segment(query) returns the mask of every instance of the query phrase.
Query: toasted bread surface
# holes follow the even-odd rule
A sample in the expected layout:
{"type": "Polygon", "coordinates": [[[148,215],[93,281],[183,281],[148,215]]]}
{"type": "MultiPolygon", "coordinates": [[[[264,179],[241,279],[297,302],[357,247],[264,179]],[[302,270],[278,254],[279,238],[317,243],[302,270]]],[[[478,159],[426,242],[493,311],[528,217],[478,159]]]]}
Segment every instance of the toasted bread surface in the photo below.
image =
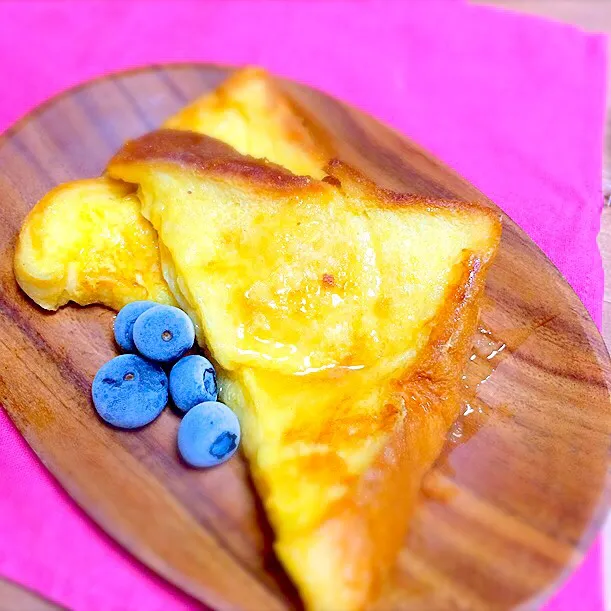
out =
{"type": "Polygon", "coordinates": [[[176,298],[197,323],[199,341],[205,343],[222,369],[222,397],[240,415],[245,452],[276,536],[276,550],[311,610],[362,609],[373,601],[383,587],[413,512],[422,477],[437,457],[460,406],[460,380],[475,325],[486,273],[498,245],[501,228],[497,215],[487,208],[462,202],[430,200],[381,190],[347,165],[334,161],[326,167],[330,180],[296,179],[277,166],[240,155],[205,137],[164,130],[127,144],[111,161],[107,169],[112,176],[138,186],[144,215],[158,231],[164,271],[176,298]]]}
{"type": "Polygon", "coordinates": [[[117,310],[133,300],[148,299],[169,305],[175,302],[162,275],[155,230],[140,213],[140,203],[131,185],[103,177],[66,183],[50,191],[30,212],[25,220],[17,242],[14,265],[16,279],[25,292],[44,309],[54,310],[70,301],[83,305],[103,303],[117,310]]]}
{"type": "Polygon", "coordinates": [[[331,151],[316,137],[304,110],[284,91],[278,81],[266,71],[257,67],[248,67],[236,71],[213,92],[199,98],[164,123],[165,128],[190,130],[208,135],[228,143],[241,153],[280,164],[296,175],[308,175],[319,178],[324,177],[323,166],[333,156],[331,151]]]}
{"type": "MultiPolygon", "coordinates": [[[[15,259],[15,271],[22,289],[43,308],[54,310],[71,300],[80,304],[101,303],[116,309],[134,300],[151,299],[164,303],[173,301],[170,290],[160,273],[159,249],[155,233],[144,219],[138,217],[138,200],[131,190],[107,177],[71,182],[54,189],[37,204],[25,220],[15,259]],[[93,230],[86,217],[97,221],[97,230],[93,230]],[[59,209],[67,222],[57,222],[59,209]],[[149,269],[151,273],[142,273],[142,269],[149,269]],[[122,192],[125,202],[119,202],[122,192]],[[63,242],[66,248],[56,247],[63,242]]],[[[235,71],[216,91],[201,97],[168,120],[167,124],[181,130],[208,133],[255,157],[267,158],[299,174],[321,175],[323,166],[329,157],[325,149],[315,141],[300,110],[267,72],[257,68],[247,68],[235,71]]],[[[287,173],[285,179],[291,183],[305,179],[287,173]]]]}

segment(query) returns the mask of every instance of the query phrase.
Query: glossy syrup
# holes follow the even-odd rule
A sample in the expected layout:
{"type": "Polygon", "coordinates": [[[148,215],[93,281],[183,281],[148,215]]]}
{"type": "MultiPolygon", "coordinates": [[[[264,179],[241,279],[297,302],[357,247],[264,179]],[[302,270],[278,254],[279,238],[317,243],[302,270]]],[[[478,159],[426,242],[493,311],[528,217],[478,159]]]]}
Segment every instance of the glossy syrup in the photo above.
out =
{"type": "Polygon", "coordinates": [[[484,420],[494,411],[496,415],[503,417],[513,417],[510,406],[504,405],[496,405],[492,406],[483,399],[482,387],[493,379],[494,373],[501,363],[517,351],[520,347],[535,331],[553,320],[555,316],[550,316],[534,321],[532,325],[510,328],[494,333],[489,326],[481,323],[473,339],[473,348],[463,376],[463,405],[460,416],[449,434],[449,442],[456,444],[463,443],[472,437],[482,425],[484,420]]]}
{"type": "Polygon", "coordinates": [[[511,328],[498,332],[493,332],[489,326],[481,323],[474,335],[472,351],[462,377],[463,390],[461,412],[448,434],[446,447],[436,465],[424,478],[422,490],[424,496],[438,502],[450,502],[458,492],[458,488],[453,482],[454,471],[448,459],[452,452],[467,442],[493,418],[511,419],[515,416],[510,405],[500,404],[491,404],[482,397],[487,394],[483,386],[493,383],[494,373],[501,363],[512,355],[537,329],[550,321],[553,317],[535,322],[532,326],[511,328]]]}

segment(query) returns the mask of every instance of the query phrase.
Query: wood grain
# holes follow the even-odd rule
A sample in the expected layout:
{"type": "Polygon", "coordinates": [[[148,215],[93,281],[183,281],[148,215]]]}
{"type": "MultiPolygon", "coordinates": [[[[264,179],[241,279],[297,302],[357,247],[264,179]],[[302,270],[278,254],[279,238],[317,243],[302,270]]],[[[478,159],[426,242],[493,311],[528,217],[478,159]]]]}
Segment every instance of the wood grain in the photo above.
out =
{"type": "MultiPolygon", "coordinates": [[[[476,4],[483,4],[549,18],[576,26],[590,32],[601,32],[607,34],[607,54],[611,58],[611,2],[605,0],[471,0],[476,4]]],[[[607,109],[603,155],[602,189],[605,206],[601,219],[601,229],[598,239],[605,275],[605,289],[603,311],[602,332],[607,346],[611,347],[611,62],[607,64],[607,109]]]]}
{"type": "MultiPolygon", "coordinates": [[[[287,609],[300,607],[294,591],[272,553],[270,533],[249,481],[245,464],[237,458],[217,469],[199,472],[184,468],[177,459],[174,441],[179,420],[168,410],[153,425],[133,434],[104,427],[95,417],[88,392],[97,367],[116,354],[111,335],[112,313],[99,307],[65,308],[55,314],[45,314],[25,298],[14,282],[11,265],[15,237],[24,215],[43,193],[62,180],[97,175],[124,140],[147,132],[193,97],[216,86],[226,73],[221,67],[179,66],[140,70],[98,80],[55,98],[12,128],[0,141],[0,399],[34,450],[78,504],[108,532],[146,564],[206,604],[219,609],[287,609]]],[[[488,298],[464,382],[477,390],[432,474],[398,564],[395,588],[381,604],[381,609],[482,609],[536,608],[579,559],[603,519],[609,492],[608,462],[611,427],[609,358],[601,338],[577,297],[550,262],[511,220],[505,217],[502,247],[489,279],[488,298]]],[[[283,86],[329,130],[339,155],[385,186],[432,196],[450,196],[492,204],[480,193],[417,146],[372,119],[317,92],[286,82],[283,86]]]]}

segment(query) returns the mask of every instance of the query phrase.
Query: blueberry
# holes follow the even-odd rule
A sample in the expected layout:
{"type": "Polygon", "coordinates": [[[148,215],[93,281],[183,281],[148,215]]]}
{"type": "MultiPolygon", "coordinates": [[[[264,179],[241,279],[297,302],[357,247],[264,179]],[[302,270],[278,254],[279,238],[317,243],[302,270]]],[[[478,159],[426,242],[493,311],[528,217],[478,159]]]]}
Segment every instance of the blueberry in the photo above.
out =
{"type": "Polygon", "coordinates": [[[218,393],[215,370],[212,364],[204,357],[197,355],[190,355],[179,360],[172,368],[169,378],[170,393],[175,406],[185,412],[200,403],[217,401],[218,393]]]}
{"type": "Polygon", "coordinates": [[[102,366],[93,380],[92,395],[95,408],[102,419],[116,427],[130,429],[141,427],[153,421],[161,413],[168,401],[168,379],[162,367],[137,355],[125,354],[114,358],[102,366]]]}
{"type": "Polygon", "coordinates": [[[211,467],[222,463],[229,459],[237,450],[240,440],[240,428],[238,420],[234,413],[225,405],[219,402],[204,402],[195,406],[186,413],[181,422],[178,432],[178,449],[185,462],[194,467],[211,467]]]}
{"type": "Polygon", "coordinates": [[[155,361],[166,362],[173,361],[181,357],[193,346],[195,337],[193,324],[187,315],[180,309],[172,306],[159,305],[148,310],[139,316],[134,325],[133,334],[134,342],[138,351],[144,356],[155,361]]]}
{"type": "Polygon", "coordinates": [[[117,315],[114,322],[114,333],[116,341],[120,348],[126,352],[135,352],[136,348],[133,339],[133,329],[136,319],[145,311],[157,305],[154,301],[135,301],[124,306],[117,315]]]}

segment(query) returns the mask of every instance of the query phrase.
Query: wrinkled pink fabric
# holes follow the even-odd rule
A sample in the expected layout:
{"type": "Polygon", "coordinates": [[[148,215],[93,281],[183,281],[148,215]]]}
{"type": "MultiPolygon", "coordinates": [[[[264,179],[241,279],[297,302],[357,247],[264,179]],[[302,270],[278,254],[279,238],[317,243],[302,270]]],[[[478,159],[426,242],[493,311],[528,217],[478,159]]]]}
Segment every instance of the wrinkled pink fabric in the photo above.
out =
{"type": "MultiPolygon", "coordinates": [[[[308,83],[362,108],[421,143],[483,190],[524,228],[562,271],[600,325],[603,277],[596,241],[601,211],[601,156],[605,87],[605,49],[603,36],[586,34],[568,26],[448,0],[366,2],[198,1],[4,1],[0,5],[0,131],[50,96],[70,86],[100,74],[147,63],[192,60],[237,64],[260,64],[281,75],[308,83]]],[[[195,607],[195,603],[147,571],[101,532],[63,493],[0,410],[0,573],[77,610],[175,610],[195,607]]],[[[600,546],[594,545],[587,559],[546,607],[550,611],[602,611],[600,546]]]]}

